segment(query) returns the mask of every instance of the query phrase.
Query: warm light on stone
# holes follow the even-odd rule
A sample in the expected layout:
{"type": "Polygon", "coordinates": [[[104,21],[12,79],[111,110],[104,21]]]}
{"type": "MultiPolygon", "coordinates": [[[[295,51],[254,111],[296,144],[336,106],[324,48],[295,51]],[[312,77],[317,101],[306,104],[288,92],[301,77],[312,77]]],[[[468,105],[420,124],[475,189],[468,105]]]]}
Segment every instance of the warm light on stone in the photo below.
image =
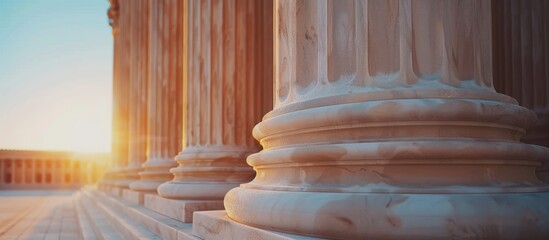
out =
{"type": "Polygon", "coordinates": [[[256,11],[265,5],[257,1],[188,1],[187,24],[187,60],[185,88],[186,96],[184,109],[185,119],[185,136],[183,150],[175,157],[180,166],[171,170],[174,175],[174,179],[159,186],[158,194],[164,198],[186,200],[222,200],[229,190],[253,179],[254,171],[247,165],[245,160],[248,155],[259,150],[258,144],[251,136],[252,129],[269,107],[270,95],[263,92],[269,85],[270,62],[268,51],[256,51],[270,48],[269,41],[264,41],[269,35],[263,35],[260,11],[256,11]]]}
{"type": "MultiPolygon", "coordinates": [[[[538,0],[479,1],[475,0],[189,0],[110,0],[111,6],[107,13],[114,40],[113,77],[113,149],[110,167],[97,188],[86,186],[73,196],[75,214],[81,239],[274,239],[549,239],[549,186],[546,182],[549,159],[547,120],[549,105],[549,2],[538,0]]],[[[50,187],[75,186],[83,180],[74,172],[82,172],[87,166],[5,154],[0,160],[0,186],[5,188],[38,185],[50,187]]],[[[16,235],[10,221],[0,231],[16,235]]],[[[17,209],[27,208],[39,205],[18,203],[17,209]]]]}
{"type": "Polygon", "coordinates": [[[149,85],[148,125],[148,160],[143,165],[144,171],[139,173],[141,180],[131,183],[130,188],[137,191],[156,192],[158,186],[164,182],[172,180],[173,176],[169,170],[177,165],[173,158],[181,148],[182,134],[182,107],[183,49],[183,3],[176,1],[151,1],[151,38],[150,42],[151,54],[151,73],[149,85]]]}
{"type": "Polygon", "coordinates": [[[247,161],[257,172],[255,180],[230,191],[225,198],[225,207],[230,218],[250,226],[299,234],[342,239],[357,239],[464,238],[470,236],[487,239],[510,238],[538,238],[549,235],[549,187],[535,177],[535,168],[549,156],[549,149],[519,142],[526,129],[535,123],[535,114],[507,96],[495,92],[492,85],[491,8],[490,1],[307,1],[277,0],[275,7],[275,106],[254,129],[253,134],[265,149],[248,157],[247,161]]]}

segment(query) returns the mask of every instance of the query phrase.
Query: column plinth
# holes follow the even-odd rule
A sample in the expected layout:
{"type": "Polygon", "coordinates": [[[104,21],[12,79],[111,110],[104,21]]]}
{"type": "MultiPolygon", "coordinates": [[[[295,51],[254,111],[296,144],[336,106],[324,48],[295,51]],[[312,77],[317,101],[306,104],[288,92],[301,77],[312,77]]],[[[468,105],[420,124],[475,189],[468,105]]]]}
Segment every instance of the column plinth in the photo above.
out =
{"type": "Polygon", "coordinates": [[[257,172],[254,180],[228,192],[225,198],[225,207],[230,218],[251,226],[285,232],[337,239],[391,239],[472,237],[483,238],[538,238],[549,235],[549,188],[535,176],[535,169],[549,154],[549,149],[519,142],[527,128],[535,123],[536,117],[532,111],[520,106],[512,98],[495,92],[492,86],[491,33],[490,1],[364,1],[334,2],[280,0],[275,2],[275,106],[253,130],[254,137],[260,141],[264,150],[248,157],[247,161],[257,172]]]}

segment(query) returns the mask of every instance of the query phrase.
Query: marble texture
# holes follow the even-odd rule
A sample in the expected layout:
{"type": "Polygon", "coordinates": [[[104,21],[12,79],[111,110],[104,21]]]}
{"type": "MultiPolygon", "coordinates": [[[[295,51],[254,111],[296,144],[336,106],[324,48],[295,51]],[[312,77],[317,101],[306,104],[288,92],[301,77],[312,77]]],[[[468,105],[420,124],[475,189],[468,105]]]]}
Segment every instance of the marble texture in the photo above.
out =
{"type": "Polygon", "coordinates": [[[220,210],[224,209],[223,205],[223,201],[219,200],[176,200],[168,199],[161,197],[157,195],[147,194],[144,200],[144,206],[147,208],[164,215],[183,222],[186,223],[191,223],[193,220],[193,212],[197,211],[212,210],[220,210]]]}
{"type": "Polygon", "coordinates": [[[104,184],[112,186],[119,185],[119,180],[125,176],[121,172],[123,166],[127,165],[128,161],[129,128],[128,122],[129,116],[129,97],[130,93],[128,69],[129,43],[130,39],[129,28],[129,23],[130,13],[127,7],[120,8],[121,5],[126,6],[128,0],[111,0],[108,12],[109,22],[112,28],[114,50],[113,59],[113,115],[112,126],[115,131],[112,131],[112,149],[110,167],[107,171],[104,177],[104,184]]]}
{"type": "Polygon", "coordinates": [[[182,135],[182,118],[183,52],[183,8],[184,2],[175,0],[150,1],[150,23],[151,27],[150,34],[150,71],[148,113],[148,151],[147,160],[143,165],[143,171],[139,173],[140,180],[132,183],[129,187],[133,190],[147,192],[156,192],[158,186],[164,182],[172,180],[173,176],[169,170],[177,165],[174,159],[181,147],[182,135]]]}
{"type": "Polygon", "coordinates": [[[266,239],[273,240],[307,240],[322,239],[319,238],[276,232],[253,227],[242,224],[230,219],[227,215],[225,211],[201,211],[194,213],[193,233],[202,239],[215,240],[235,239],[248,240],[266,239]]]}
{"type": "Polygon", "coordinates": [[[143,205],[144,203],[144,199],[145,193],[136,191],[129,189],[123,189],[122,192],[122,198],[129,201],[134,203],[143,205]]]}
{"type": "Polygon", "coordinates": [[[129,217],[141,228],[146,229],[163,239],[176,240],[187,240],[191,239],[194,240],[199,239],[192,234],[192,225],[188,223],[184,223],[180,221],[153,211],[143,206],[118,198],[114,198],[107,195],[92,188],[86,188],[82,190],[83,198],[90,199],[94,201],[101,201],[106,206],[113,209],[120,209],[120,214],[111,216],[115,218],[129,217]]]}
{"type": "Polygon", "coordinates": [[[96,232],[100,236],[104,235],[102,230],[106,228],[111,228],[111,230],[105,234],[113,236],[107,239],[162,239],[162,238],[149,229],[143,227],[140,222],[130,216],[126,215],[123,208],[115,207],[109,204],[108,198],[97,198],[93,197],[89,189],[83,189],[81,192],[81,198],[77,201],[84,206],[87,215],[95,214],[95,217],[90,218],[96,232]]]}
{"type": "MultiPolygon", "coordinates": [[[[495,88],[500,92],[508,95],[518,100],[519,104],[534,111],[538,117],[538,123],[528,131],[521,141],[549,147],[549,13],[549,2],[542,0],[511,0],[509,1],[497,1],[492,3],[493,22],[494,82],[495,88]]],[[[549,184],[549,158],[546,158],[541,167],[536,170],[539,177],[549,184]]]]}
{"type": "Polygon", "coordinates": [[[520,142],[525,130],[536,122],[534,112],[518,105],[515,99],[496,92],[493,87],[491,23],[491,2],[487,1],[324,1],[277,0],[275,4],[275,107],[254,127],[253,134],[265,149],[249,156],[246,161],[256,170],[256,179],[228,192],[225,198],[225,206],[228,216],[235,221],[255,227],[305,235],[339,239],[418,239],[487,238],[512,239],[522,237],[549,238],[549,188],[535,176],[535,168],[549,157],[549,149],[520,142]]]}
{"type": "Polygon", "coordinates": [[[128,121],[129,127],[128,165],[124,166],[122,171],[124,175],[123,179],[119,182],[118,186],[128,188],[132,182],[139,180],[138,172],[142,171],[142,164],[146,161],[147,141],[147,113],[148,105],[149,57],[149,1],[129,1],[120,8],[129,8],[130,13],[129,21],[130,47],[128,59],[129,63],[128,69],[130,81],[129,86],[130,90],[129,103],[129,117],[128,121]]]}
{"type": "Polygon", "coordinates": [[[255,174],[252,168],[247,165],[245,160],[248,155],[259,150],[258,143],[249,135],[253,127],[270,107],[271,97],[265,89],[270,89],[269,76],[272,72],[269,49],[273,48],[268,40],[270,31],[264,31],[261,8],[270,6],[266,2],[233,0],[223,1],[204,1],[192,0],[187,2],[188,12],[184,20],[186,25],[187,33],[185,40],[187,56],[184,91],[186,96],[184,108],[184,142],[182,150],[175,158],[179,165],[171,170],[175,179],[158,186],[158,194],[164,198],[184,200],[222,200],[226,192],[242,183],[250,181],[255,174]]]}

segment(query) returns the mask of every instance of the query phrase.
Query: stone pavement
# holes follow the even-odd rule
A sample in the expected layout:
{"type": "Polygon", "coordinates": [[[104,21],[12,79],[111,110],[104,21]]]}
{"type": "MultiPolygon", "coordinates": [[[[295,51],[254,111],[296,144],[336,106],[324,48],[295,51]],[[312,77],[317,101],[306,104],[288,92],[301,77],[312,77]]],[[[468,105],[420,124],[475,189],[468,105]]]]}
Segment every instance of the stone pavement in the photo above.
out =
{"type": "Polygon", "coordinates": [[[75,191],[0,191],[0,240],[17,239],[42,239],[46,240],[53,239],[79,239],[80,235],[74,203],[72,200],[75,191]]]}

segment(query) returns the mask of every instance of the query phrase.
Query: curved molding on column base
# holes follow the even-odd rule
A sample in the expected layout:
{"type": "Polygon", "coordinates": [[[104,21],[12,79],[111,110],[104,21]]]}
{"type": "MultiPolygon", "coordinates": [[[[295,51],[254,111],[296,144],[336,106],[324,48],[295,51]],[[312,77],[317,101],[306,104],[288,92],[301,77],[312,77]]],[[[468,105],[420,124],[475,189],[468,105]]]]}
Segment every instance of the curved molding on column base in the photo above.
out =
{"type": "MultiPolygon", "coordinates": [[[[532,129],[528,130],[526,134],[521,140],[526,143],[544,146],[549,148],[549,110],[534,110],[534,111],[538,117],[538,121],[536,125],[532,129]]],[[[547,159],[542,160],[542,165],[537,169],[536,174],[543,182],[549,183],[549,158],[545,158],[547,159]]]]}
{"type": "Polygon", "coordinates": [[[169,173],[169,169],[176,167],[177,167],[177,162],[172,158],[168,158],[154,157],[146,161],[142,166],[145,173],[149,170],[160,171],[158,170],[168,169],[165,171],[169,173]]]}
{"type": "Polygon", "coordinates": [[[242,183],[220,182],[183,182],[171,181],[161,184],[158,188],[158,195],[162,197],[170,199],[183,200],[223,200],[226,193],[233,188],[237,187],[242,183]]]}
{"type": "Polygon", "coordinates": [[[100,184],[104,186],[110,186],[108,187],[116,186],[117,179],[120,174],[121,169],[122,168],[114,166],[116,167],[110,167],[104,174],[103,180],[97,183],[100,184]]]}
{"type": "Polygon", "coordinates": [[[155,193],[157,192],[157,188],[163,183],[167,182],[173,179],[173,175],[168,170],[162,171],[163,170],[149,171],[145,170],[144,172],[140,172],[139,175],[141,179],[137,181],[132,182],[129,187],[131,190],[137,191],[155,193]]]}
{"type": "Polygon", "coordinates": [[[138,174],[142,169],[142,168],[134,166],[127,166],[129,167],[125,167],[120,170],[119,179],[115,182],[115,186],[121,188],[129,188],[129,186],[132,182],[137,181],[139,180],[139,176],[138,174]]]}
{"type": "Polygon", "coordinates": [[[172,180],[174,176],[170,173],[170,169],[177,166],[176,162],[170,159],[170,162],[164,161],[154,161],[143,163],[144,171],[138,173],[140,180],[131,183],[129,188],[135,191],[148,192],[152,193],[156,193],[159,185],[166,182],[172,180]]]}
{"type": "Polygon", "coordinates": [[[549,201],[549,192],[522,193],[476,194],[417,194],[369,193],[295,192],[259,190],[240,187],[228,192],[224,202],[228,214],[231,219],[254,227],[303,235],[340,239],[432,239],[454,239],[458,238],[493,239],[549,239],[549,201]]]}
{"type": "Polygon", "coordinates": [[[549,147],[549,110],[542,111],[538,110],[534,110],[538,118],[537,124],[526,132],[526,135],[522,139],[522,141],[527,143],[549,147]]]}
{"type": "Polygon", "coordinates": [[[118,181],[117,179],[113,185],[115,187],[121,188],[125,188],[128,189],[130,184],[138,179],[119,179],[118,181]]]}

